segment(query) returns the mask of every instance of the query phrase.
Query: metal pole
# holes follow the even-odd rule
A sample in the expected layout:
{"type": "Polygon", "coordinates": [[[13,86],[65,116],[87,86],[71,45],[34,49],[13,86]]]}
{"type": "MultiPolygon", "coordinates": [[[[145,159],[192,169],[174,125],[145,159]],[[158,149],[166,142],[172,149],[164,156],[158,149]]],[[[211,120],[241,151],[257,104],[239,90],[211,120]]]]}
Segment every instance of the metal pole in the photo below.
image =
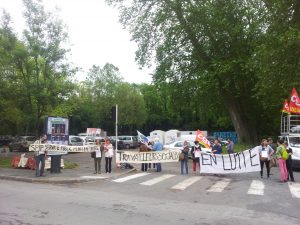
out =
{"type": "Polygon", "coordinates": [[[116,117],[115,125],[116,139],[116,153],[118,149],[118,144],[117,146],[118,142],[118,106],[116,103],[116,112],[115,119],[116,117]]]}

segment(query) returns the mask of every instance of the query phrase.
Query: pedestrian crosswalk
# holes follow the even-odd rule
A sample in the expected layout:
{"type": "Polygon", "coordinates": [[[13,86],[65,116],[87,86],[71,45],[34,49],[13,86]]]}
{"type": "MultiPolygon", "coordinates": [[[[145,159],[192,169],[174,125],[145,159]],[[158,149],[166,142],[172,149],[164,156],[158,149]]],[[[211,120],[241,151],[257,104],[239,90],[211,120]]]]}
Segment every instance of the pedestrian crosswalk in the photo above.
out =
{"type": "Polygon", "coordinates": [[[175,176],[176,175],[167,174],[165,175],[163,175],[159,177],[154,178],[145,182],[139,183],[142,185],[150,186],[158,183],[163,181],[167,179],[175,176]]]}
{"type": "Polygon", "coordinates": [[[264,190],[265,186],[263,182],[258,180],[253,180],[251,184],[249,189],[248,190],[248,194],[253,195],[264,195],[264,190]]]}
{"type": "Polygon", "coordinates": [[[201,179],[201,177],[190,177],[192,178],[188,178],[172,187],[172,189],[180,190],[184,190],[188,187],[195,183],[201,179]]]}
{"type": "MultiPolygon", "coordinates": [[[[188,177],[170,174],[155,174],[155,176],[148,176],[152,173],[144,173],[138,173],[120,178],[112,180],[112,182],[118,183],[122,183],[129,182],[133,180],[138,179],[136,183],[143,186],[150,186],[159,185],[162,183],[166,184],[170,184],[169,189],[174,190],[183,191],[198,183],[200,183],[197,187],[205,184],[205,190],[209,193],[221,193],[230,190],[232,186],[231,183],[233,183],[232,179],[219,177],[215,179],[211,179],[208,177],[196,176],[188,177]],[[174,183],[175,180],[178,183],[174,183]],[[168,183],[166,182],[171,181],[168,183]]],[[[249,187],[244,191],[250,196],[261,196],[265,195],[265,189],[267,184],[260,180],[253,179],[249,181],[249,187]]],[[[288,187],[292,197],[295,198],[300,199],[300,183],[288,183],[287,187],[288,187]]]]}
{"type": "Polygon", "coordinates": [[[217,182],[206,191],[210,192],[221,192],[227,187],[230,182],[230,179],[224,179],[222,180],[217,182]]]}

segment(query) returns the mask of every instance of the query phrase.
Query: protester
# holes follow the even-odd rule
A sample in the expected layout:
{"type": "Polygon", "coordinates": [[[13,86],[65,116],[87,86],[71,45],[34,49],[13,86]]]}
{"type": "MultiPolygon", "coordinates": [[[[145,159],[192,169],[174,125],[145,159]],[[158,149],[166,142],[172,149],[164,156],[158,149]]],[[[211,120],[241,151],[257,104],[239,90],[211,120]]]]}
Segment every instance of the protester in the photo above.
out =
{"type": "Polygon", "coordinates": [[[288,159],[286,161],[286,165],[288,173],[288,179],[286,179],[292,181],[290,182],[295,182],[293,174],[292,165],[292,160],[291,156],[293,153],[292,149],[288,147],[288,143],[286,142],[284,142],[284,146],[285,146],[289,155],[288,159]]]}
{"type": "MultiPolygon", "coordinates": [[[[35,152],[35,176],[37,177],[41,176],[45,176],[45,171],[44,173],[45,165],[45,160],[47,153],[47,151],[46,151],[41,148],[40,147],[39,151],[35,152]],[[41,167],[40,165],[41,163],[41,167]]],[[[47,139],[46,135],[42,135],[44,136],[41,136],[39,142],[41,144],[45,144],[47,140],[47,139]]]]}
{"type": "Polygon", "coordinates": [[[215,154],[222,154],[222,148],[221,144],[220,144],[218,139],[215,139],[214,142],[214,144],[212,148],[212,153],[215,154]]]}
{"type": "MultiPolygon", "coordinates": [[[[153,147],[154,143],[153,145],[153,142],[149,141],[148,144],[148,150],[151,151],[153,147]]],[[[151,169],[151,165],[152,163],[149,163],[148,168],[151,169]]],[[[153,168],[153,169],[157,168],[155,166],[155,163],[153,163],[153,168]]]]}
{"type": "Polygon", "coordinates": [[[201,147],[198,141],[194,141],[195,145],[192,147],[191,152],[192,157],[193,161],[193,171],[195,175],[196,173],[196,168],[198,162],[199,172],[200,174],[200,163],[201,151],[201,147]]]}
{"type": "Polygon", "coordinates": [[[267,137],[268,144],[275,152],[277,148],[278,147],[276,143],[274,143],[272,138],[270,136],[268,139],[267,137]]]}
{"type": "Polygon", "coordinates": [[[188,141],[184,141],[183,148],[181,152],[184,156],[184,158],[180,161],[181,165],[181,175],[185,174],[184,173],[183,170],[184,172],[184,168],[185,166],[186,174],[188,174],[188,158],[189,148],[188,141]]]}
{"type": "Polygon", "coordinates": [[[277,143],[278,145],[276,152],[276,158],[277,156],[280,172],[280,178],[281,182],[287,182],[288,176],[288,174],[286,166],[286,160],[282,157],[284,151],[286,151],[285,146],[282,144],[284,143],[282,139],[279,139],[277,143]]]}
{"type": "MultiPolygon", "coordinates": [[[[274,151],[275,154],[277,148],[277,144],[273,142],[273,140],[270,136],[268,139],[267,137],[268,143],[268,144],[274,151]]],[[[273,155],[270,157],[270,168],[272,167],[276,167],[277,163],[276,165],[276,160],[273,155]]],[[[272,175],[274,174],[269,174],[272,175]]]]}
{"type": "MultiPolygon", "coordinates": [[[[155,138],[155,142],[153,146],[153,150],[156,151],[161,151],[163,150],[163,146],[161,142],[160,143],[159,138],[155,138]]],[[[157,172],[161,172],[162,168],[161,170],[161,163],[156,163],[157,172]]]]}
{"type": "Polygon", "coordinates": [[[232,140],[230,139],[226,140],[228,141],[226,148],[227,148],[227,153],[229,154],[233,154],[234,152],[234,144],[232,140]]]}
{"type": "Polygon", "coordinates": [[[113,146],[107,138],[106,143],[104,146],[105,158],[105,167],[106,173],[111,173],[112,169],[111,170],[112,159],[114,152],[113,146]]]}
{"type": "Polygon", "coordinates": [[[275,154],[274,153],[274,150],[268,145],[268,141],[266,139],[262,139],[261,144],[258,149],[259,151],[260,161],[261,169],[260,174],[262,179],[263,177],[263,170],[264,164],[266,165],[267,173],[267,178],[271,177],[270,176],[270,163],[271,155],[275,154]]]}
{"type": "MultiPolygon", "coordinates": [[[[145,143],[141,142],[140,147],[140,152],[145,152],[149,151],[148,147],[145,143]]],[[[147,171],[148,169],[148,163],[142,163],[141,167],[141,171],[147,171]]]]}
{"type": "Polygon", "coordinates": [[[94,160],[95,172],[93,173],[98,174],[96,173],[101,174],[101,162],[102,156],[101,151],[100,140],[96,140],[96,147],[94,160]]]}

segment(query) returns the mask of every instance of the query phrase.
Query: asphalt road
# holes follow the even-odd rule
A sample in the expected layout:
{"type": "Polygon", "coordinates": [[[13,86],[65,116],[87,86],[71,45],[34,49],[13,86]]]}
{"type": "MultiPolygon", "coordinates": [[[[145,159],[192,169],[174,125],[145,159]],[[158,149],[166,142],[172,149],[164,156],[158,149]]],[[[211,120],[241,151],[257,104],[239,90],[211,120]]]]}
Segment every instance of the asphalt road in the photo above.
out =
{"type": "MultiPolygon", "coordinates": [[[[129,174],[114,180],[103,180],[81,184],[60,186],[17,182],[0,180],[0,224],[27,225],[57,225],[61,224],[68,225],[110,224],[151,225],[163,224],[184,225],[191,224],[195,225],[206,224],[241,224],[245,225],[252,224],[294,224],[300,224],[300,183],[279,184],[277,170],[274,170],[271,179],[260,179],[257,173],[239,175],[213,176],[196,176],[192,175],[186,176],[171,174],[167,172],[159,173],[152,171],[145,174],[140,172],[129,174]]],[[[300,180],[299,173],[295,173],[296,180],[300,180]]]]}

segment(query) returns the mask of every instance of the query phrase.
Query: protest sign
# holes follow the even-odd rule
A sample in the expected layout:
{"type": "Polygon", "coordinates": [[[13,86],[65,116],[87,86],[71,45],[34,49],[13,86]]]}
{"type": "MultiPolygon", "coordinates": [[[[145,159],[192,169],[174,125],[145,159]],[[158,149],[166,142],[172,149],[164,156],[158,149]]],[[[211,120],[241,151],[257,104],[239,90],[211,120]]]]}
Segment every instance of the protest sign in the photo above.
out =
{"type": "Polygon", "coordinates": [[[260,171],[260,163],[258,147],[253,149],[245,150],[245,151],[237,153],[224,155],[202,154],[200,159],[201,169],[201,173],[225,174],[228,173],[246,173],[251,172],[260,171]]]}
{"type": "Polygon", "coordinates": [[[29,146],[29,151],[48,151],[55,152],[53,151],[62,152],[91,152],[96,150],[97,146],[97,145],[76,146],[70,146],[54,144],[33,144],[29,146]]]}
{"type": "Polygon", "coordinates": [[[121,151],[117,152],[117,160],[121,163],[159,163],[174,162],[178,162],[179,160],[179,155],[181,151],[175,150],[164,150],[162,151],[141,152],[126,151],[122,152],[121,151]]]}

